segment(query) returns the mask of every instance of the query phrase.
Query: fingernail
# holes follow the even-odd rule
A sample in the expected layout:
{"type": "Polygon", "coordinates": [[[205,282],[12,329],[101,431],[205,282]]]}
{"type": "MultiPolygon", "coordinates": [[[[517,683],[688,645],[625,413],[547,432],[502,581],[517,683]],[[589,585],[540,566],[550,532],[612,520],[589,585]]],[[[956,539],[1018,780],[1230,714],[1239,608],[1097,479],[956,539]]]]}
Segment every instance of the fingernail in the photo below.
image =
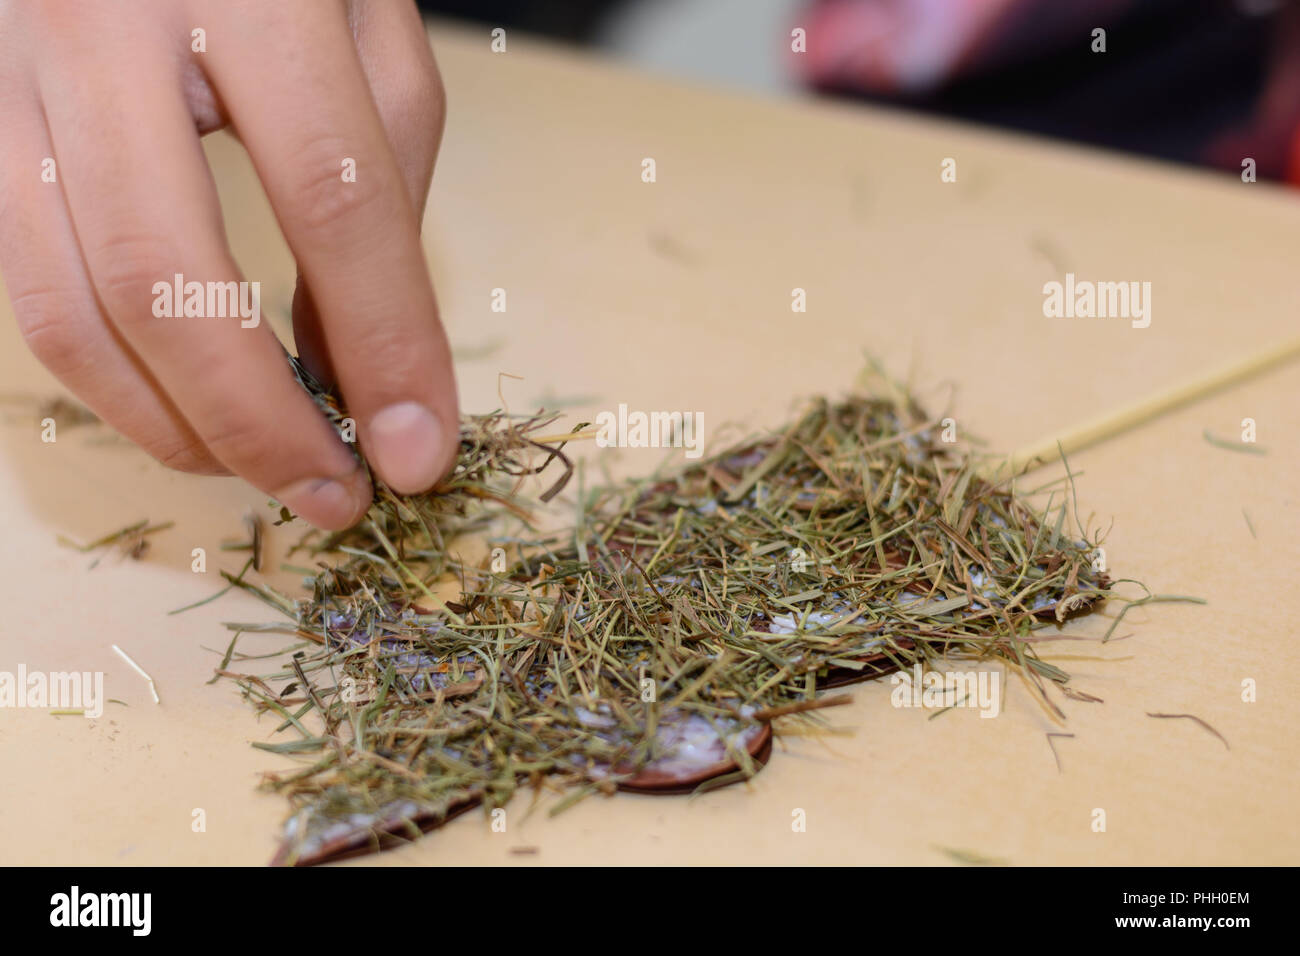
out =
{"type": "Polygon", "coordinates": [[[295,513],[317,527],[330,530],[338,530],[351,526],[363,515],[368,501],[358,486],[359,482],[325,478],[309,478],[297,482],[275,495],[275,499],[295,513]]]}
{"type": "Polygon", "coordinates": [[[446,451],[444,447],[444,430],[438,419],[430,410],[415,402],[402,402],[384,408],[371,419],[367,437],[370,460],[386,483],[398,493],[410,494],[426,490],[440,478],[446,466],[446,451]]]}

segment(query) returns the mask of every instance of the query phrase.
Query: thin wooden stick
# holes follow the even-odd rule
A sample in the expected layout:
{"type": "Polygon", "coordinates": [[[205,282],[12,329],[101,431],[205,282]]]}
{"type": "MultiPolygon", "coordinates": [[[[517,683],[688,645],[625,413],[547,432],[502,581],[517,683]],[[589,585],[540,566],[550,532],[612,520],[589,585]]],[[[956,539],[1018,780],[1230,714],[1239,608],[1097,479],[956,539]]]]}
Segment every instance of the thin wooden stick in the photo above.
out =
{"type": "Polygon", "coordinates": [[[1024,447],[1003,461],[995,463],[989,471],[1016,474],[1058,461],[1061,450],[1069,454],[1112,437],[1146,422],[1175,408],[1207,396],[1221,389],[1245,380],[1274,366],[1300,357],[1300,338],[1294,338],[1259,353],[1222,367],[1210,374],[1195,378],[1161,392],[1151,395],[1062,431],[1052,433],[1024,447]]]}
{"type": "MultiPolygon", "coordinates": [[[[993,463],[985,469],[989,475],[999,472],[1016,474],[1030,471],[1058,460],[1061,449],[1069,454],[1115,436],[1182,405],[1190,403],[1283,363],[1300,357],[1300,338],[1295,338],[1223,367],[1210,374],[1186,381],[1163,392],[1148,396],[1062,431],[1053,432],[1025,446],[1007,458],[993,463]]],[[[601,430],[594,427],[575,432],[534,437],[533,441],[544,444],[595,439],[601,430]]]]}

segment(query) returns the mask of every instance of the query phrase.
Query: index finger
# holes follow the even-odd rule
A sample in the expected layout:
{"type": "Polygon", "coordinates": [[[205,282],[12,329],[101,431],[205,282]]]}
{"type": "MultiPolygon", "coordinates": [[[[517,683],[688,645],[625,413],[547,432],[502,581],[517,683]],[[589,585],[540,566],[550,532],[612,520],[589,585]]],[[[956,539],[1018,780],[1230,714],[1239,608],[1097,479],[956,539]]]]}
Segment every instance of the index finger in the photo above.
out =
{"type": "Polygon", "coordinates": [[[363,449],[380,478],[399,493],[425,491],[450,467],[460,430],[450,352],[439,318],[419,233],[419,222],[369,89],[342,8],[308,0],[286,0],[273,5],[231,3],[212,11],[219,22],[210,30],[206,65],[261,178],[281,226],[319,309],[326,343],[363,449]]]}

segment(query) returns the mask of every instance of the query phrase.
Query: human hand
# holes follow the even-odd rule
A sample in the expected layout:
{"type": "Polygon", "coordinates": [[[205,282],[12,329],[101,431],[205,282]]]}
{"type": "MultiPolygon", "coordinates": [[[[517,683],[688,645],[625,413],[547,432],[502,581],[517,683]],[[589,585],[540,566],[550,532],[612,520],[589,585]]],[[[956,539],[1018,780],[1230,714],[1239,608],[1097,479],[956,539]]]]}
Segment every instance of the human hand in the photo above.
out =
{"type": "Polygon", "coordinates": [[[419,225],[444,124],[443,90],[420,17],[409,0],[220,0],[134,0],[130,3],[0,1],[0,263],[21,331],[34,354],[91,409],[166,465],[189,472],[238,474],[317,526],[337,530],[359,521],[372,497],[366,473],[296,382],[277,339],[266,324],[223,318],[154,315],[159,283],[242,281],[226,241],[217,195],[198,137],[229,124],[247,149],[301,270],[293,308],[294,337],[307,368],[341,388],[366,457],[380,478],[400,493],[425,491],[450,468],[458,439],[459,419],[451,360],[419,238],[419,225]],[[347,159],[355,163],[355,182],[342,175],[347,159]]]}

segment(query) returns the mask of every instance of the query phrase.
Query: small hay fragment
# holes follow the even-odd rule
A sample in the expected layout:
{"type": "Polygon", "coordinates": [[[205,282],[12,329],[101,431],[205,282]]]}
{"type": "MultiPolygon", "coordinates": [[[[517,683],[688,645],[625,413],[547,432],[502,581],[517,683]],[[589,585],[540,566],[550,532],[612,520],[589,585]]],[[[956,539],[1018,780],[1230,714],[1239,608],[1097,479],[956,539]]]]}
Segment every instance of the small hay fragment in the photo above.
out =
{"type": "MultiPolygon", "coordinates": [[[[148,550],[149,546],[148,536],[169,529],[175,525],[171,521],[152,525],[145,519],[104,535],[86,545],[82,545],[62,535],[57,536],[57,541],[60,545],[84,553],[115,546],[122,555],[133,560],[140,560],[148,550]]],[[[92,569],[99,564],[102,555],[89,565],[92,569]]]]}
{"type": "Polygon", "coordinates": [[[1213,435],[1208,428],[1203,431],[1203,438],[1210,444],[1222,449],[1237,452],[1258,455],[1267,455],[1266,449],[1250,442],[1226,440],[1213,435]]]}
{"type": "Polygon", "coordinates": [[[147,682],[155,704],[159,704],[160,700],[157,692],[155,683],[152,677],[140,667],[141,666],[116,644],[112,644],[111,648],[120,657],[147,682]]]}
{"type": "Polygon", "coordinates": [[[1008,860],[988,856],[984,854],[969,850],[939,846],[934,847],[956,862],[971,866],[1009,866],[1008,860]]]}
{"type": "Polygon", "coordinates": [[[1192,714],[1181,714],[1157,713],[1147,712],[1147,716],[1152,718],[1169,719],[1190,719],[1224,743],[1226,749],[1230,749],[1228,742],[1221,733],[1201,718],[1192,714]]]}

